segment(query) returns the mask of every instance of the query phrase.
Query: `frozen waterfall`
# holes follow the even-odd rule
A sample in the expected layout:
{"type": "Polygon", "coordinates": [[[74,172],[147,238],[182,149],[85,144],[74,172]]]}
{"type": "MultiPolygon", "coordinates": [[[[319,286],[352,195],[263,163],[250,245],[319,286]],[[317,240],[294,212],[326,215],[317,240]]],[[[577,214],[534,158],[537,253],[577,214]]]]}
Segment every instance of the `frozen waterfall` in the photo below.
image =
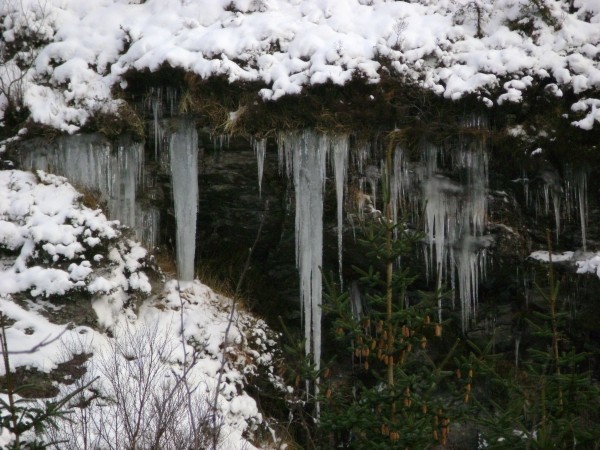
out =
{"type": "Polygon", "coordinates": [[[34,139],[23,144],[24,150],[19,153],[21,167],[26,170],[40,170],[64,176],[79,189],[86,189],[99,195],[98,201],[106,203],[108,216],[135,230],[137,238],[150,248],[158,246],[159,214],[158,209],[148,206],[143,207],[139,201],[140,188],[144,183],[143,174],[144,144],[124,136],[112,142],[100,134],[62,136],[55,141],[50,143],[34,139]]]}
{"type": "Polygon", "coordinates": [[[171,167],[173,196],[176,224],[176,247],[178,276],[180,280],[189,281],[194,279],[194,268],[196,233],[196,225],[198,201],[198,134],[192,119],[178,119],[174,124],[175,130],[171,133],[169,141],[169,152],[171,167]]]}

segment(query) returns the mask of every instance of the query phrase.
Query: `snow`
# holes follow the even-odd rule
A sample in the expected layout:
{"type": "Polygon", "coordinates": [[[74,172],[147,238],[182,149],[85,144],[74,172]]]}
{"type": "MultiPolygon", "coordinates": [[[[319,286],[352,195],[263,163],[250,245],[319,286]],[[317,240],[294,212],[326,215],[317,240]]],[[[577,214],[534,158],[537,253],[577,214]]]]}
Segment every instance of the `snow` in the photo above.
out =
{"type": "MultiPolygon", "coordinates": [[[[265,85],[259,92],[265,100],[275,100],[285,95],[296,95],[309,85],[330,82],[343,85],[357,75],[372,83],[379,82],[384,61],[388,61],[398,79],[410,80],[447,98],[457,99],[471,93],[479,94],[486,104],[522,101],[524,91],[536,80],[550,77],[557,96],[569,89],[588,102],[582,118],[572,124],[590,130],[600,119],[595,97],[589,95],[600,88],[600,71],[598,59],[600,36],[600,8],[596,0],[575,0],[576,13],[568,13],[568,2],[544,1],[548,18],[546,23],[528,0],[491,0],[487,2],[416,0],[412,2],[385,0],[314,0],[310,1],[288,0],[200,0],[196,1],[154,0],[131,2],[120,0],[47,0],[41,12],[38,0],[23,0],[21,9],[18,2],[4,2],[0,7],[3,38],[7,41],[18,39],[27,29],[34,30],[50,42],[39,50],[24,80],[24,103],[30,110],[34,120],[71,133],[77,131],[96,111],[115,111],[119,101],[111,96],[111,88],[123,84],[123,74],[130,70],[156,70],[165,63],[205,77],[222,76],[231,81],[258,81],[265,85]],[[476,5],[480,6],[481,22],[477,23],[476,5]]],[[[15,76],[5,69],[0,75],[5,83],[15,76]]],[[[7,99],[0,95],[0,115],[7,99]]],[[[5,67],[15,66],[12,59],[5,67]]]]}
{"type": "Polygon", "coordinates": [[[20,293],[26,293],[32,297],[64,295],[68,292],[82,289],[93,294],[100,291],[116,296],[129,289],[144,291],[149,289],[148,283],[140,283],[136,278],[136,287],[131,286],[123,269],[127,264],[130,274],[134,274],[143,267],[139,262],[145,255],[133,241],[116,241],[119,235],[118,222],[109,222],[101,212],[80,206],[77,200],[80,195],[64,178],[38,171],[36,176],[31,173],[12,170],[0,172],[0,189],[2,200],[0,204],[0,245],[16,254],[0,273],[0,298],[20,293]],[[107,266],[95,260],[90,261],[86,255],[92,248],[88,240],[92,236],[109,244],[109,251],[112,256],[112,264],[107,266]]]}
{"type": "MultiPolygon", "coordinates": [[[[0,264],[0,312],[9,319],[6,335],[11,359],[11,368],[28,367],[48,372],[79,353],[90,353],[91,357],[86,363],[87,377],[100,376],[94,386],[105,395],[114,396],[118,385],[128,385],[127,392],[136,392],[139,382],[124,375],[133,373],[138,363],[155,357],[157,384],[150,389],[159,393],[186,369],[194,394],[193,403],[209,411],[216,394],[218,423],[222,424],[219,449],[256,448],[248,441],[259,428],[270,429],[256,402],[244,389],[257,376],[264,377],[278,389],[288,390],[275,374],[274,365],[277,359],[276,336],[264,322],[237,308],[225,343],[232,302],[196,280],[187,282],[168,281],[160,292],[152,294],[149,278],[146,273],[147,253],[138,243],[123,237],[118,222],[110,221],[98,210],[92,210],[78,203],[79,194],[64,178],[42,172],[35,174],[14,170],[0,171],[0,250],[3,254],[0,264]],[[49,320],[49,313],[60,313],[63,306],[53,303],[55,296],[67,296],[78,289],[86,293],[97,316],[98,328],[75,324],[58,325],[49,320]],[[109,364],[119,360],[118,382],[111,375],[109,364]],[[144,299],[136,310],[131,306],[133,298],[144,299]],[[93,248],[85,242],[91,236],[98,238],[93,248]],[[217,387],[217,374],[223,372],[221,385],[217,387]],[[114,337],[99,331],[108,327],[114,337]],[[122,358],[130,354],[140,356],[134,359],[122,358]]],[[[92,421],[83,429],[83,422],[67,420],[59,422],[60,441],[67,439],[69,449],[81,445],[73,440],[89,438],[88,442],[99,442],[104,417],[117,418],[119,411],[111,408],[112,403],[95,399],[88,409],[92,421]]],[[[0,428],[0,446],[10,443],[11,435],[0,428]]],[[[187,419],[180,418],[176,432],[186,433],[187,419]]],[[[64,396],[73,386],[57,385],[64,396]]],[[[118,442],[119,435],[108,436],[118,442]]],[[[86,302],[85,298],[72,301],[86,302]]]]}
{"type": "MultiPolygon", "coordinates": [[[[551,257],[553,263],[564,262],[573,260],[574,252],[572,251],[568,251],[558,254],[552,253],[551,257]]],[[[533,251],[528,257],[538,261],[545,262],[550,262],[550,254],[546,251],[533,251]]]]}

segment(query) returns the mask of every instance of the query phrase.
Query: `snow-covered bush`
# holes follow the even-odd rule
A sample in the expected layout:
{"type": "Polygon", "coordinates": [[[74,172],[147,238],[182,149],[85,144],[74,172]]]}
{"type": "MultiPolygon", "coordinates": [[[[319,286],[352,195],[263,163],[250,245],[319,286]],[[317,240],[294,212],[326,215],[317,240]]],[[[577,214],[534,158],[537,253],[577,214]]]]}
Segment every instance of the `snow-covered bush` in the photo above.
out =
{"type": "Polygon", "coordinates": [[[113,328],[112,337],[98,335],[93,339],[67,341],[66,360],[74,354],[90,354],[85,376],[76,381],[77,386],[84,386],[91,381],[97,381],[70,401],[71,414],[64,420],[59,420],[48,436],[51,441],[67,441],[67,448],[96,449],[160,448],[165,449],[190,449],[213,448],[224,449],[255,448],[249,443],[259,431],[270,433],[270,427],[258,409],[256,401],[247,394],[246,389],[259,377],[279,389],[285,389],[275,372],[277,353],[273,334],[264,323],[243,312],[235,313],[230,323],[230,300],[222,297],[197,281],[181,287],[175,281],[167,283],[163,293],[140,307],[136,321],[122,321],[113,328]]]}
{"type": "Polygon", "coordinates": [[[137,326],[130,324],[117,327],[113,338],[107,340],[100,356],[88,364],[86,375],[77,381],[77,386],[83,386],[97,378],[97,382],[89,389],[83,391],[71,401],[71,413],[63,420],[57,420],[57,425],[48,432],[51,441],[60,443],[56,448],[105,449],[159,448],[164,449],[194,449],[209,448],[224,421],[220,415],[213,421],[209,394],[203,383],[195,383],[192,374],[194,363],[178,367],[169,365],[181,343],[154,323],[137,326]]]}
{"type": "Polygon", "coordinates": [[[0,199],[0,253],[3,269],[0,273],[0,297],[41,298],[51,299],[59,296],[63,298],[79,293],[93,299],[93,305],[99,317],[99,323],[107,328],[114,324],[114,318],[125,308],[132,305],[132,294],[148,295],[151,289],[148,277],[144,272],[146,252],[138,243],[124,238],[117,222],[108,221],[101,211],[90,209],[79,204],[79,194],[64,178],[40,172],[36,175],[19,171],[1,171],[0,176],[0,191],[4,193],[0,199]]]}
{"type": "Polygon", "coordinates": [[[0,41],[0,124],[7,114],[13,121],[26,118],[27,112],[24,106],[24,97],[30,70],[41,47],[48,43],[53,34],[53,30],[49,23],[49,6],[47,2],[26,2],[22,0],[4,0],[0,6],[0,33],[2,37],[0,41]]]}

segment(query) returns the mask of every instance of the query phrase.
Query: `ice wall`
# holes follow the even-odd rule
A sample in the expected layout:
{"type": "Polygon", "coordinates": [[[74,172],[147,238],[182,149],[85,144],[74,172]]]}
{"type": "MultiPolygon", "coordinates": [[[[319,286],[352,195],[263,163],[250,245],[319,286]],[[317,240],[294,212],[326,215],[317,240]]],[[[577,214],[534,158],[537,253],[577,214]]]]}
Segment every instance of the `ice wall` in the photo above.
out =
{"type": "Polygon", "coordinates": [[[20,166],[26,170],[40,170],[64,176],[73,184],[81,190],[87,189],[98,195],[101,202],[105,202],[107,206],[106,212],[110,219],[118,220],[123,224],[132,228],[145,246],[152,248],[158,245],[159,211],[155,208],[140,205],[139,193],[143,183],[143,170],[144,152],[143,143],[134,141],[126,136],[121,137],[113,142],[98,134],[63,136],[50,143],[38,139],[23,143],[23,149],[18,153],[20,166]]]}
{"type": "Polygon", "coordinates": [[[195,269],[196,226],[198,202],[198,136],[193,119],[183,119],[172,120],[172,131],[169,138],[169,153],[172,178],[172,187],[176,224],[176,247],[178,276],[180,280],[189,281],[194,279],[195,269]]]}

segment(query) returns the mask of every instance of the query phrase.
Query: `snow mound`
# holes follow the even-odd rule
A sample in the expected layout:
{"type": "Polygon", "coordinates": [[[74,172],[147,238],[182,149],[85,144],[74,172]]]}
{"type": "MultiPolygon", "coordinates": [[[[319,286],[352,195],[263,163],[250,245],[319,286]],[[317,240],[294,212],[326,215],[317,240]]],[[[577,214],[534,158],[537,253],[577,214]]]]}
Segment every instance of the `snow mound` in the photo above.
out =
{"type": "Polygon", "coordinates": [[[0,298],[6,299],[16,295],[32,299],[40,298],[63,297],[76,292],[86,293],[94,297],[94,307],[98,313],[100,325],[111,327],[115,319],[127,305],[131,295],[137,292],[143,295],[149,294],[151,289],[147,275],[142,270],[145,264],[146,251],[136,242],[123,238],[118,222],[108,220],[100,210],[91,210],[78,202],[80,195],[64,178],[38,171],[37,176],[31,173],[13,170],[0,172],[0,252],[2,263],[0,274],[0,298]]]}
{"type": "MultiPolygon", "coordinates": [[[[121,431],[127,418],[136,414],[149,430],[144,440],[150,435],[158,413],[153,407],[170,408],[177,419],[163,439],[188,438],[196,425],[204,438],[218,428],[218,449],[256,448],[250,442],[257,430],[270,432],[267,420],[263,417],[256,402],[245,390],[258,379],[284,393],[286,388],[276,373],[276,365],[280,357],[277,347],[277,337],[263,321],[234,307],[231,300],[216,293],[198,281],[188,282],[168,281],[161,292],[152,296],[145,272],[146,250],[123,235],[118,222],[110,221],[98,210],[92,210],[78,203],[79,194],[64,178],[42,172],[33,173],[11,170],[0,172],[0,311],[7,320],[6,337],[12,369],[23,367],[49,372],[78,355],[86,355],[86,376],[74,383],[81,386],[97,377],[96,381],[73,400],[73,404],[89,404],[85,411],[75,407],[71,416],[49,432],[51,440],[65,442],[67,448],[83,448],[83,438],[100,448],[120,448],[126,440],[121,431]],[[61,311],[61,306],[53,301],[60,298],[62,303],[77,291],[91,298],[99,323],[111,329],[111,336],[80,324],[58,325],[49,320],[49,311],[61,311]],[[136,310],[130,298],[136,295],[146,298],[136,310]]],[[[0,447],[10,442],[11,436],[0,428],[0,447]]],[[[73,391],[73,386],[58,385],[62,396],[73,391]]],[[[170,448],[176,440],[166,440],[162,448],[170,448]]],[[[4,366],[0,364],[0,375],[4,374],[4,366]]]]}

